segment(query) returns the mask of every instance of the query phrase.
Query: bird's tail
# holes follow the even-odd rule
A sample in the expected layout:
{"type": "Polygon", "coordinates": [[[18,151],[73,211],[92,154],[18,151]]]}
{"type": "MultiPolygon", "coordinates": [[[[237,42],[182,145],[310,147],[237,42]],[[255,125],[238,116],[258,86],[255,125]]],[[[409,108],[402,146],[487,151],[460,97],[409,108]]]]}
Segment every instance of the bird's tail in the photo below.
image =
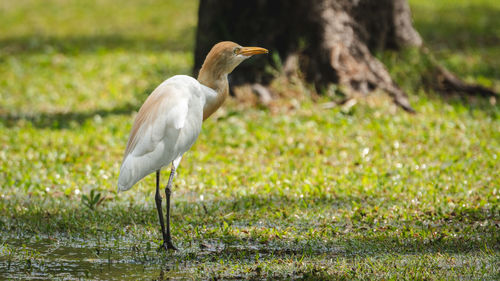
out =
{"type": "Polygon", "coordinates": [[[117,188],[118,192],[121,192],[129,190],[132,186],[133,185],[124,184],[121,180],[120,182],[120,177],[119,177],[117,185],[117,188]]]}
{"type": "Polygon", "coordinates": [[[117,189],[118,193],[129,190],[132,187],[129,187],[125,185],[123,185],[118,182],[117,187],[117,189]]]}
{"type": "Polygon", "coordinates": [[[130,189],[137,181],[134,176],[134,169],[130,168],[127,159],[125,159],[122,164],[122,165],[120,169],[120,174],[119,174],[117,186],[118,192],[126,191],[130,189]]]}

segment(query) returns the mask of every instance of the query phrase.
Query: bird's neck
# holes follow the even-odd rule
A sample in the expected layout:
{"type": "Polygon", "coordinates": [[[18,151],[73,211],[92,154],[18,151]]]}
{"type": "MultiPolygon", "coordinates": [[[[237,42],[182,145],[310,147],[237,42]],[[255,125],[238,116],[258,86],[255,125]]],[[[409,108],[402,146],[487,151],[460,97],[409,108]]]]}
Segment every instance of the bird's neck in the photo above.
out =
{"type": "Polygon", "coordinates": [[[198,81],[202,84],[214,90],[216,94],[215,95],[211,94],[206,94],[206,101],[204,106],[203,119],[204,120],[208,118],[211,115],[222,105],[229,93],[229,86],[227,77],[227,73],[223,73],[223,72],[216,69],[206,69],[205,64],[200,71],[198,77],[198,81]]]}

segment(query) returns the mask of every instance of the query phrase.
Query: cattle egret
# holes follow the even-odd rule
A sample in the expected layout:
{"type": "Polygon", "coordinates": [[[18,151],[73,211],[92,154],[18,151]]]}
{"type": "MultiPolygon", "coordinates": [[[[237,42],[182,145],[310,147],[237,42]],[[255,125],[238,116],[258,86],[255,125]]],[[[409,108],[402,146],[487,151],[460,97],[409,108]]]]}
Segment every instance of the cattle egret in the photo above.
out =
{"type": "Polygon", "coordinates": [[[171,186],[177,168],[183,155],[193,145],[201,130],[202,122],[217,110],[222,104],[228,95],[229,88],[227,76],[243,61],[253,55],[268,53],[266,49],[258,47],[243,47],[233,42],[226,41],[216,44],[208,54],[201,69],[197,80],[191,77],[184,75],[173,76],[162,83],[151,93],[139,110],[132,127],[123,159],[118,180],[118,191],[124,191],[130,189],[133,185],[150,173],[156,172],[156,187],[155,200],[162,232],[163,240],[162,248],[177,250],[172,242],[170,231],[170,204],[171,186]],[[166,229],[163,219],[161,197],[159,189],[161,168],[172,163],[169,179],[165,188],[166,200],[166,229]]]}

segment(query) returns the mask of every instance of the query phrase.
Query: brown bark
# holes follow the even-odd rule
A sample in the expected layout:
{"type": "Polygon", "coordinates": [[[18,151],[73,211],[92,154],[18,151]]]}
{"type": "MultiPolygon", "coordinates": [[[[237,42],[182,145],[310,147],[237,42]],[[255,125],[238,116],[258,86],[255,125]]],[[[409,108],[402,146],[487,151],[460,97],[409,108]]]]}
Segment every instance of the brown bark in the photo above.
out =
{"type": "Polygon", "coordinates": [[[268,48],[273,54],[256,58],[238,67],[230,77],[232,86],[244,83],[269,83],[273,77],[265,69],[266,64],[276,64],[277,53],[285,71],[291,73],[298,70],[307,81],[313,83],[319,89],[326,87],[330,83],[337,83],[353,92],[367,94],[377,89],[387,92],[397,104],[408,111],[413,112],[406,94],[392,79],[384,65],[372,55],[373,52],[387,49],[397,49],[408,46],[420,46],[423,42],[411,23],[411,13],[407,0],[266,0],[244,1],[200,0],[199,21],[196,41],[195,60],[195,73],[200,68],[207,53],[215,43],[225,40],[231,40],[243,45],[255,45],[268,48]]]}

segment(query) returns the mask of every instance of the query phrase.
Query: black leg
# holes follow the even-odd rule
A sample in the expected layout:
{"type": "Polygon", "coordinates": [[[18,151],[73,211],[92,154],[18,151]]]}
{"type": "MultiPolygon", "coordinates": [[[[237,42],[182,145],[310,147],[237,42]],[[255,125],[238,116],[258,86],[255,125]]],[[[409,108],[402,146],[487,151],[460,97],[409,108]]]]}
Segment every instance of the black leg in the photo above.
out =
{"type": "Polygon", "coordinates": [[[163,220],[162,203],[162,199],[159,191],[160,181],[160,170],[157,170],[156,173],[156,187],[155,200],[159,218],[160,223],[162,232],[163,241],[165,241],[167,237],[165,229],[164,218],[163,220]]]}
{"type": "Polygon", "coordinates": [[[167,202],[166,217],[166,239],[164,239],[164,246],[168,249],[177,250],[175,246],[173,245],[170,230],[170,205],[171,187],[176,170],[175,165],[172,164],[171,172],[169,178],[168,183],[165,189],[166,198],[167,202]]]}

